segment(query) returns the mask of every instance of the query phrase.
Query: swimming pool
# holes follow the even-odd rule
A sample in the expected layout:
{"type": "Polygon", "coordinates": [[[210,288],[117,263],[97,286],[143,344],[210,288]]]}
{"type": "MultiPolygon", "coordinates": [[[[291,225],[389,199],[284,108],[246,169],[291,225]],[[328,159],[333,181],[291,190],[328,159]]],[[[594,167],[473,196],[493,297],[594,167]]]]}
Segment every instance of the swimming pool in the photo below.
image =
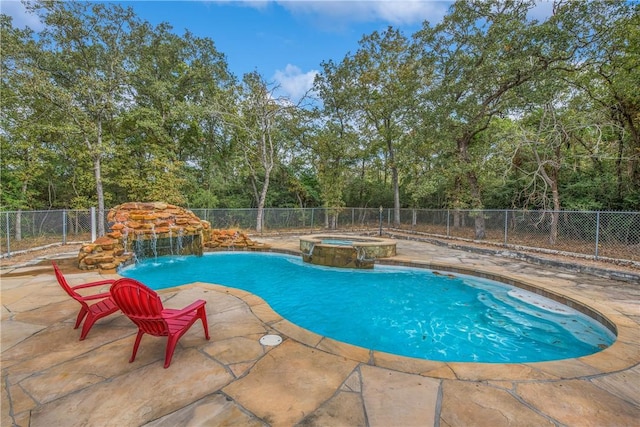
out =
{"type": "Polygon", "coordinates": [[[171,287],[198,281],[220,284],[245,290],[260,296],[277,312],[289,321],[321,335],[366,348],[405,356],[442,361],[503,363],[535,362],[578,357],[594,353],[613,344],[615,335],[593,319],[566,306],[515,287],[480,278],[456,274],[440,274],[424,269],[376,265],[373,270],[336,269],[306,264],[299,257],[277,254],[234,252],[217,252],[198,257],[164,257],[148,260],[121,270],[120,275],[137,279],[156,289],[171,287]]]}

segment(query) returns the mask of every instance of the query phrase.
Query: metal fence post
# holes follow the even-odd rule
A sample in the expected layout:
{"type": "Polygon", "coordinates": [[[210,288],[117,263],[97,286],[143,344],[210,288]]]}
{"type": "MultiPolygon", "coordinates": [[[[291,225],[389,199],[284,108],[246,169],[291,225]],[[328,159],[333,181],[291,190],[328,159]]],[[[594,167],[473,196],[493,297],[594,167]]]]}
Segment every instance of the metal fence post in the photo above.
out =
{"type": "Polygon", "coordinates": [[[508,210],[505,210],[504,232],[504,243],[506,246],[508,239],[508,210]]]}
{"type": "Polygon", "coordinates": [[[11,257],[10,242],[10,233],[11,235],[10,225],[9,212],[6,212],[6,227],[7,251],[7,256],[11,257]]]}
{"type": "Polygon", "coordinates": [[[66,246],[67,240],[67,210],[63,208],[62,215],[62,244],[66,246]]]}
{"type": "Polygon", "coordinates": [[[356,228],[355,213],[355,209],[353,208],[351,209],[352,213],[352,229],[354,229],[356,228]]]}
{"type": "Polygon", "coordinates": [[[600,211],[596,211],[596,224],[595,245],[595,257],[596,261],[598,259],[599,241],[600,218],[600,211]]]}
{"type": "Polygon", "coordinates": [[[446,234],[449,238],[450,234],[450,211],[451,210],[447,209],[447,217],[446,230],[446,234]]]}
{"type": "Polygon", "coordinates": [[[94,242],[97,238],[97,230],[96,225],[97,227],[96,214],[96,210],[95,206],[90,208],[91,226],[91,241],[94,242]]]}

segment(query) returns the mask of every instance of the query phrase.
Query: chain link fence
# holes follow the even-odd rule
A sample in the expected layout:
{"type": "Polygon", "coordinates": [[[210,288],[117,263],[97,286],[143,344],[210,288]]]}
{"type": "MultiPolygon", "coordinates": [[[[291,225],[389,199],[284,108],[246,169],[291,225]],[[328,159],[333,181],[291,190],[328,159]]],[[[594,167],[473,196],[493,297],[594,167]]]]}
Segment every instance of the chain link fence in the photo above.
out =
{"type": "Polygon", "coordinates": [[[401,211],[401,222],[396,229],[458,239],[476,240],[476,232],[479,222],[485,235],[482,241],[510,247],[519,247],[584,255],[596,258],[608,258],[640,262],[640,212],[559,211],[487,210],[480,211],[466,210],[416,210],[401,211]]]}
{"type": "MultiPolygon", "coordinates": [[[[269,208],[264,210],[262,221],[262,233],[315,233],[327,231],[379,233],[389,230],[399,233],[407,233],[453,239],[476,240],[478,229],[484,234],[482,242],[512,248],[521,248],[582,255],[595,258],[604,258],[640,262],[640,212],[551,211],[495,210],[453,210],[401,209],[399,223],[393,223],[393,210],[374,208],[342,208],[336,209],[314,208],[269,208]]],[[[0,212],[0,249],[2,258],[27,250],[75,242],[89,242],[95,239],[95,209],[88,210],[10,211],[0,212]]],[[[214,228],[233,228],[250,232],[256,229],[257,209],[191,209],[199,218],[209,221],[214,228]]]]}
{"type": "Polygon", "coordinates": [[[50,246],[78,242],[89,242],[95,239],[95,217],[94,208],[85,210],[57,210],[35,211],[6,211],[0,212],[0,253],[3,258],[14,254],[36,249],[45,248],[50,246]]]}
{"type": "MultiPolygon", "coordinates": [[[[356,208],[329,209],[323,208],[308,208],[304,209],[292,208],[269,208],[264,210],[262,221],[262,229],[266,232],[296,232],[310,233],[327,229],[346,230],[352,231],[378,229],[380,222],[380,214],[378,209],[356,208]]],[[[257,209],[192,209],[192,212],[202,219],[210,222],[214,228],[231,228],[247,230],[256,230],[257,209]]]]}

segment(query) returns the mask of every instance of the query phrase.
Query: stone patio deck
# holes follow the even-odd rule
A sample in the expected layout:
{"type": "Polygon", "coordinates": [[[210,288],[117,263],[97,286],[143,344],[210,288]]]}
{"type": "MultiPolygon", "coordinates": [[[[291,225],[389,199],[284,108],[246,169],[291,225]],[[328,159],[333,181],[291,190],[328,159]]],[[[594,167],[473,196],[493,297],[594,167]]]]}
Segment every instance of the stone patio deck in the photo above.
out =
{"type": "MultiPolygon", "coordinates": [[[[261,298],[240,290],[200,282],[160,292],[167,307],[180,308],[199,298],[206,300],[211,339],[207,342],[197,322],[179,342],[170,368],[163,369],[165,340],[144,335],[135,363],[128,363],[136,331],[135,325],[119,313],[97,321],[85,341],[78,341],[79,331],[72,329],[79,306],[62,291],[52,274],[41,267],[4,268],[0,277],[2,394],[0,426],[218,426],[223,425],[280,426],[639,426],[640,414],[640,283],[618,281],[504,258],[454,250],[429,244],[399,240],[395,262],[422,262],[433,267],[468,268],[518,279],[588,305],[617,325],[618,339],[612,346],[595,355],[561,361],[519,364],[445,363],[394,356],[337,342],[300,328],[277,315],[261,298]],[[283,343],[274,347],[262,346],[258,339],[269,332],[283,336],[283,343]]],[[[297,251],[298,238],[259,239],[279,250],[297,251]]],[[[84,273],[66,275],[72,284],[119,276],[84,273]]]]}

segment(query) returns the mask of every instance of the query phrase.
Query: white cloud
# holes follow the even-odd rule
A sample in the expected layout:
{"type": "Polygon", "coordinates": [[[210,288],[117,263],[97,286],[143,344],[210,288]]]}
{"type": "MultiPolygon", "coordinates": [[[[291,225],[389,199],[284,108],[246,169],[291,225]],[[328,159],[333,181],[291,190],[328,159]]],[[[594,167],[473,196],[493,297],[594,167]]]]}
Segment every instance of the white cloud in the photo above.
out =
{"type": "MultiPolygon", "coordinates": [[[[454,0],[211,0],[218,3],[229,3],[264,10],[271,4],[278,4],[294,15],[301,15],[313,18],[326,27],[328,23],[323,21],[328,19],[333,20],[332,24],[337,27],[342,27],[351,22],[384,22],[393,25],[406,25],[419,24],[426,20],[433,24],[437,23],[444,17],[454,0]]],[[[531,19],[546,20],[552,13],[554,0],[536,0],[536,4],[528,14],[531,19]]]]}
{"type": "Polygon", "coordinates": [[[373,2],[377,6],[376,14],[381,20],[388,21],[396,25],[422,23],[425,19],[432,23],[439,21],[443,18],[451,2],[441,1],[401,1],[397,2],[389,1],[373,2]]]}
{"type": "Polygon", "coordinates": [[[318,72],[317,70],[313,70],[303,73],[301,69],[295,65],[287,64],[284,70],[277,70],[274,75],[273,80],[280,86],[279,91],[281,92],[295,102],[299,100],[312,88],[314,79],[318,72]]]}
{"type": "Polygon", "coordinates": [[[21,1],[17,0],[2,0],[0,3],[0,13],[10,16],[13,20],[13,27],[20,28],[29,27],[35,31],[43,30],[44,26],[36,15],[28,13],[21,1]]]}
{"type": "Polygon", "coordinates": [[[377,1],[357,0],[280,0],[276,2],[294,14],[311,15],[329,17],[344,22],[370,22],[381,21],[396,25],[418,24],[426,20],[433,22],[439,21],[445,14],[452,1],[444,0],[439,1],[427,0],[381,0],[377,1]]]}
{"type": "Polygon", "coordinates": [[[218,3],[227,3],[260,9],[264,9],[273,3],[279,5],[294,15],[314,18],[317,24],[323,27],[330,28],[330,24],[337,28],[341,28],[351,22],[383,22],[393,25],[402,25],[419,24],[426,20],[432,23],[440,21],[454,0],[238,0],[212,0],[218,3]]]}

